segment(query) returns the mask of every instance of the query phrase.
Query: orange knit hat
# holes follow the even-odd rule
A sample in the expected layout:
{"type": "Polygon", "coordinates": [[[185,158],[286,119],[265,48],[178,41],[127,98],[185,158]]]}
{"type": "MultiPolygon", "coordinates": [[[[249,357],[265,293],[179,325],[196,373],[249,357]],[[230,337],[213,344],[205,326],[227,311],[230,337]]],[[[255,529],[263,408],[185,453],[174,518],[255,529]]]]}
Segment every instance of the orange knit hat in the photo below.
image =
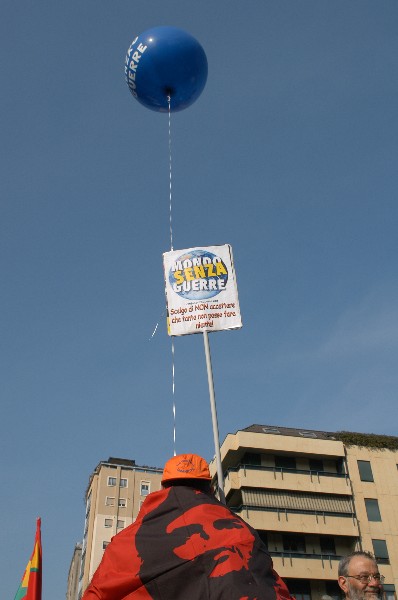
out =
{"type": "Polygon", "coordinates": [[[209,467],[206,461],[196,454],[180,454],[182,455],[175,456],[166,462],[164,469],[161,483],[168,481],[180,479],[196,479],[211,480],[211,476],[209,471],[209,467]]]}

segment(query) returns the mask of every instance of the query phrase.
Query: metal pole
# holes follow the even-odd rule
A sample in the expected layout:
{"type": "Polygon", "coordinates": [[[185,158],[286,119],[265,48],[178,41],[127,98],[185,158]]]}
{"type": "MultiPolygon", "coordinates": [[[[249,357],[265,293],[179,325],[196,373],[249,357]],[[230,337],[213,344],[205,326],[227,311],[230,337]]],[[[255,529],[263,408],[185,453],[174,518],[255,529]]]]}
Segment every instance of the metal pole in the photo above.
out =
{"type": "Polygon", "coordinates": [[[205,352],[207,369],[210,399],[210,404],[212,417],[213,431],[218,479],[218,484],[220,500],[226,505],[226,501],[224,491],[224,482],[221,459],[219,437],[218,425],[216,408],[213,377],[209,342],[207,329],[203,329],[203,333],[205,352]]]}

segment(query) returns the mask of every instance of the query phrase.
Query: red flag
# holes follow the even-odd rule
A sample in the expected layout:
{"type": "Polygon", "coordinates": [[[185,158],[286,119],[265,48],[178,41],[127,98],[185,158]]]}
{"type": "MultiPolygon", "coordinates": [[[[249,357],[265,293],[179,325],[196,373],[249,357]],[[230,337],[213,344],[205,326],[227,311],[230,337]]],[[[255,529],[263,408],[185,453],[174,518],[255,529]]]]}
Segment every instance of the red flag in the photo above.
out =
{"type": "Polygon", "coordinates": [[[292,600],[287,587],[272,567],[272,560],[256,531],[248,524],[213,497],[187,486],[173,486],[148,495],[135,522],[113,537],[91,582],[84,595],[82,600],[188,600],[286,600],[292,600]]]}
{"type": "Polygon", "coordinates": [[[42,557],[41,534],[41,519],[37,518],[37,523],[34,547],[33,551],[22,578],[21,583],[15,596],[14,600],[41,600],[42,582],[42,557]]]}

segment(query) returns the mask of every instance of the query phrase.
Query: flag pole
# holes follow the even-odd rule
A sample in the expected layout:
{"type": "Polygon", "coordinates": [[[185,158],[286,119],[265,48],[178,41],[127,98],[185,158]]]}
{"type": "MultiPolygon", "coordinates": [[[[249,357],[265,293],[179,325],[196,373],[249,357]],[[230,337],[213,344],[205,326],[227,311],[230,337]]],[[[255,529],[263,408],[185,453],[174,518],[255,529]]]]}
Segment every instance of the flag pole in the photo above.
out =
{"type": "Polygon", "coordinates": [[[210,348],[207,329],[203,329],[203,335],[208,379],[210,399],[210,404],[212,417],[213,431],[218,480],[218,487],[220,499],[222,503],[226,504],[226,501],[224,491],[224,482],[220,450],[219,435],[217,415],[215,398],[213,377],[211,359],[210,348]]]}

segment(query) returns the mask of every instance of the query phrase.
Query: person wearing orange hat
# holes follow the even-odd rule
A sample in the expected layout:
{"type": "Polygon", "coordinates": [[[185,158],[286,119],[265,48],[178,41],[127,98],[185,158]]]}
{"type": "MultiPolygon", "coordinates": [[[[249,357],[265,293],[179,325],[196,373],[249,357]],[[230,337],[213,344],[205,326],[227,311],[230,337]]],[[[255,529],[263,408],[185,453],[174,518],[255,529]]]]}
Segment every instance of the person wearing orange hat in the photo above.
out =
{"type": "Polygon", "coordinates": [[[115,536],[107,547],[102,560],[82,600],[286,600],[292,598],[285,584],[273,569],[271,557],[256,531],[224,505],[216,499],[211,489],[211,477],[207,461],[195,454],[182,454],[172,458],[166,463],[162,478],[162,490],[148,495],[135,522],[115,536]]]}
{"type": "Polygon", "coordinates": [[[167,488],[173,485],[187,485],[193,487],[198,487],[205,491],[210,492],[211,488],[210,483],[212,478],[210,474],[209,467],[206,460],[195,454],[184,454],[175,456],[166,462],[163,473],[161,482],[163,487],[167,488]]]}

